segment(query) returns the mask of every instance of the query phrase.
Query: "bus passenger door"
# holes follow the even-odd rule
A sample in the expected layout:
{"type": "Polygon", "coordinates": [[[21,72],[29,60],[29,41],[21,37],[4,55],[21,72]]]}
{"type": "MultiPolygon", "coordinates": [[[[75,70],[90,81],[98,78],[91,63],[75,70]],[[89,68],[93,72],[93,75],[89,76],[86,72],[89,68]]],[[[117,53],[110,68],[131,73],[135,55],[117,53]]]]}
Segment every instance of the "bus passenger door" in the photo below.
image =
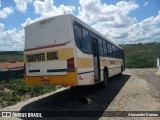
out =
{"type": "Polygon", "coordinates": [[[97,39],[93,38],[91,38],[92,44],[93,57],[94,71],[94,75],[95,83],[99,81],[100,81],[100,65],[99,58],[98,45],[97,39]]]}

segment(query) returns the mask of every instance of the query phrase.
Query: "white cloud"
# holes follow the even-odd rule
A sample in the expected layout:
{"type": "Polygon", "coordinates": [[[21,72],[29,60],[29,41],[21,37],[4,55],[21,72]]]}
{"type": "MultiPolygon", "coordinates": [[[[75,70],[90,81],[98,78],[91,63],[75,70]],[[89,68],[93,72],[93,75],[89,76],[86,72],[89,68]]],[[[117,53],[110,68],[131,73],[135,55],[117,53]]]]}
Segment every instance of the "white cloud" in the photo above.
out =
{"type": "Polygon", "coordinates": [[[76,9],[75,8],[74,6],[67,6],[63,5],[63,4],[58,7],[57,8],[54,4],[54,1],[52,0],[46,0],[42,1],[36,0],[33,5],[35,8],[35,12],[36,14],[40,14],[41,16],[45,18],[48,17],[57,15],[61,14],[70,13],[74,13],[72,12],[76,9]]]}
{"type": "Polygon", "coordinates": [[[128,16],[127,16],[130,12],[139,7],[138,4],[137,4],[133,2],[127,2],[121,1],[116,4],[117,5],[112,5],[102,4],[100,0],[89,0],[83,1],[85,0],[80,0],[80,5],[82,5],[78,8],[79,12],[78,17],[88,23],[91,24],[95,22],[104,22],[113,27],[121,27],[126,26],[131,23],[135,21],[135,19],[131,18],[128,16]]]}
{"type": "Polygon", "coordinates": [[[0,23],[0,42],[1,48],[0,46],[0,51],[5,51],[20,50],[24,50],[24,33],[23,29],[22,31],[17,31],[16,29],[8,30],[4,31],[3,28],[4,28],[4,24],[0,23]]]}
{"type": "Polygon", "coordinates": [[[23,27],[23,28],[28,25],[32,23],[42,19],[41,17],[39,18],[37,18],[33,20],[31,18],[27,18],[25,22],[20,25],[23,27]]]}
{"type": "Polygon", "coordinates": [[[160,9],[157,16],[153,18],[152,24],[159,24],[159,28],[160,26],[160,9]]]}
{"type": "MultiPolygon", "coordinates": [[[[140,22],[138,22],[136,18],[132,17],[129,17],[129,13],[136,9],[138,9],[139,5],[137,3],[133,2],[127,2],[121,1],[116,4],[117,5],[112,5],[102,4],[100,0],[85,0],[87,1],[80,0],[80,7],[78,8],[79,14],[77,15],[81,20],[86,22],[90,24],[94,28],[108,38],[119,44],[126,43],[126,44],[131,43],[146,42],[150,42],[159,41],[160,39],[160,28],[156,26],[160,23],[160,11],[159,11],[157,16],[152,16],[140,22]]],[[[60,9],[62,5],[58,6],[60,7],[53,6],[53,1],[47,1],[47,0],[43,2],[39,1],[35,1],[34,5],[35,7],[35,11],[36,13],[41,15],[42,16],[33,20],[29,18],[27,18],[25,22],[21,24],[23,27],[29,24],[44,18],[47,17],[59,14],[59,12],[57,12],[57,9],[60,9]]]]}
{"type": "Polygon", "coordinates": [[[140,23],[136,23],[130,26],[130,28],[128,30],[129,35],[128,40],[128,42],[132,43],[133,41],[133,43],[138,42],[144,42],[142,43],[148,42],[152,42],[157,41],[155,42],[160,42],[160,27],[158,27],[158,25],[160,22],[160,10],[158,14],[158,15],[154,17],[153,16],[142,21],[140,23]]]}
{"type": "Polygon", "coordinates": [[[1,10],[0,11],[0,18],[5,19],[3,18],[7,18],[8,15],[13,13],[14,12],[12,8],[8,7],[6,7],[1,10]]]}
{"type": "Polygon", "coordinates": [[[144,20],[139,23],[136,18],[128,16],[134,10],[139,8],[139,5],[135,2],[131,1],[127,2],[123,1],[117,2],[118,3],[114,5],[108,4],[110,5],[104,4],[99,0],[80,0],[79,3],[80,3],[80,7],[78,9],[79,12],[78,17],[89,24],[98,31],[104,35],[108,38],[119,44],[126,43],[126,44],[130,43],[145,42],[149,42],[160,41],[160,28],[158,27],[158,23],[160,23],[160,10],[157,16],[153,17],[153,16],[144,20]]]}
{"type": "MultiPolygon", "coordinates": [[[[136,18],[128,16],[133,10],[138,9],[139,5],[136,3],[131,1],[129,2],[121,1],[114,5],[108,4],[110,5],[104,4],[99,0],[80,0],[80,5],[78,9],[78,17],[89,24],[98,31],[104,35],[108,38],[119,44],[123,44],[145,42],[152,42],[159,41],[160,43],[160,25],[159,27],[160,19],[160,10],[157,15],[158,16],[152,16],[143,20],[143,21],[139,22],[136,18]]],[[[46,0],[44,1],[34,1],[33,5],[35,8],[35,13],[41,15],[40,17],[35,19],[27,18],[25,22],[20,25],[23,27],[36,21],[44,18],[60,14],[69,13],[73,13],[76,7],[72,6],[64,6],[66,5],[55,6],[53,0],[46,0]]],[[[0,51],[5,50],[23,50],[24,48],[24,30],[22,30],[18,31],[17,29],[5,30],[4,32],[5,25],[1,23],[0,24],[0,51]]],[[[9,12],[8,8],[6,9],[2,9],[0,12],[0,18],[4,18],[8,16],[7,15],[12,13],[11,11],[9,12]],[[2,10],[6,15],[2,14],[2,10]]],[[[12,7],[11,10],[13,10],[12,7]]]]}
{"type": "Polygon", "coordinates": [[[3,31],[4,27],[4,24],[0,23],[0,32],[3,31]]]}
{"type": "Polygon", "coordinates": [[[14,0],[14,1],[16,4],[16,9],[20,11],[21,12],[25,12],[27,9],[27,4],[32,3],[32,0],[14,0]]]}
{"type": "Polygon", "coordinates": [[[75,9],[75,7],[73,6],[69,6],[61,5],[58,7],[54,6],[54,1],[52,0],[44,0],[44,2],[42,1],[37,0],[35,1],[34,1],[33,5],[35,9],[35,13],[38,14],[42,15],[38,18],[36,18],[32,20],[31,18],[27,18],[25,22],[21,24],[22,27],[26,27],[25,26],[37,21],[42,19],[57,15],[63,14],[70,13],[72,14],[75,9]]]}
{"type": "Polygon", "coordinates": [[[144,2],[144,6],[147,6],[148,4],[148,2],[144,2]]]}

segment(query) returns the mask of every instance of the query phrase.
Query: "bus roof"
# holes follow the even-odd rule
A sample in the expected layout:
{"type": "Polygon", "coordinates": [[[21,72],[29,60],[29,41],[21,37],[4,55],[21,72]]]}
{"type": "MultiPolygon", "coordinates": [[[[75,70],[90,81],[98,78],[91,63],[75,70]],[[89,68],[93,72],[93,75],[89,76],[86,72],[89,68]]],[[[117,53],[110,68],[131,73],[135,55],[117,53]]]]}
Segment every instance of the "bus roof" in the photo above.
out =
{"type": "Polygon", "coordinates": [[[41,19],[29,24],[30,25],[27,25],[23,28],[26,28],[34,24],[42,22],[46,22],[51,20],[57,17],[59,17],[67,15],[67,16],[72,14],[65,14],[63,15],[59,15],[47,18],[41,19]]]}
{"type": "Polygon", "coordinates": [[[88,29],[102,38],[108,41],[121,49],[123,49],[121,47],[109,39],[105,36],[100,33],[84,22],[78,18],[76,17],[72,14],[64,14],[62,15],[54,16],[49,18],[43,19],[30,24],[26,26],[25,27],[25,28],[28,27],[33,24],[41,22],[46,22],[53,19],[57,17],[66,17],[64,16],[68,17],[72,18],[70,19],[77,22],[83,26],[88,29]]]}

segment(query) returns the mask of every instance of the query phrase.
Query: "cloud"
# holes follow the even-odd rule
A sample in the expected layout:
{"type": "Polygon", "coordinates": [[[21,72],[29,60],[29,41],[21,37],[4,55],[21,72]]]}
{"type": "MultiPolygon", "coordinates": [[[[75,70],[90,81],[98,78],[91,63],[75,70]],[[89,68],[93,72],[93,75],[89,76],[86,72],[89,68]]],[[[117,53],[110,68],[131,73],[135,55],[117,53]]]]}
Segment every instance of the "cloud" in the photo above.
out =
{"type": "MultiPolygon", "coordinates": [[[[115,5],[102,3],[100,0],[79,0],[79,4],[77,18],[78,16],[81,20],[86,22],[94,28],[105,36],[118,44],[138,43],[140,42],[144,43],[147,42],[151,42],[160,41],[160,25],[159,27],[160,19],[160,12],[159,10],[156,16],[152,16],[143,20],[139,22],[136,18],[130,16],[130,13],[135,10],[139,8],[139,6],[136,2],[130,1],[129,2],[123,1],[118,2],[115,5]]],[[[56,15],[67,13],[72,13],[72,15],[76,8],[73,6],[69,6],[63,5],[55,6],[53,0],[48,0],[40,1],[38,0],[33,2],[33,5],[35,9],[35,13],[40,15],[40,17],[34,19],[28,18],[20,25],[23,27],[44,18],[56,15]]],[[[1,44],[0,50],[24,50],[24,29],[22,30],[12,29],[8,30],[4,30],[5,26],[3,23],[0,23],[0,46],[1,44]]],[[[0,18],[2,15],[4,19],[5,18],[2,12],[6,14],[6,18],[9,14],[13,13],[12,12],[5,9],[0,10],[0,18]]],[[[13,10],[12,8],[9,9],[13,10]]]]}
{"type": "Polygon", "coordinates": [[[25,22],[20,25],[23,27],[23,28],[28,25],[39,20],[44,19],[40,17],[41,18],[37,18],[32,20],[31,18],[27,18],[25,22]]]}
{"type": "Polygon", "coordinates": [[[128,16],[127,16],[130,12],[139,7],[139,5],[135,3],[130,1],[131,2],[127,2],[121,1],[116,4],[117,5],[112,5],[102,4],[100,0],[91,0],[83,1],[85,0],[80,0],[80,7],[78,8],[79,12],[78,17],[86,22],[90,24],[94,22],[108,22],[108,24],[114,27],[128,26],[126,25],[129,24],[135,20],[133,19],[128,16]]]}
{"type": "Polygon", "coordinates": [[[7,18],[8,15],[13,13],[14,12],[12,8],[10,7],[6,7],[1,10],[0,11],[0,18],[5,19],[3,18],[7,18]]]}
{"type": "Polygon", "coordinates": [[[73,6],[67,6],[63,5],[63,4],[58,7],[57,8],[54,4],[54,1],[52,0],[44,0],[44,2],[42,1],[36,0],[33,5],[35,9],[35,13],[38,14],[39,14],[43,17],[45,18],[48,17],[58,15],[60,14],[73,13],[73,12],[75,9],[75,7],[73,6]]]}
{"type": "Polygon", "coordinates": [[[14,1],[16,4],[16,9],[21,12],[25,12],[27,9],[27,4],[32,3],[32,0],[14,0],[14,1]]]}
{"type": "Polygon", "coordinates": [[[0,23],[0,31],[3,31],[4,27],[4,24],[0,23]]]}
{"type": "Polygon", "coordinates": [[[144,2],[144,6],[147,6],[148,4],[148,2],[144,2]]]}
{"type": "Polygon", "coordinates": [[[22,27],[26,27],[25,26],[37,21],[45,18],[51,17],[57,15],[69,13],[73,14],[73,12],[75,9],[75,7],[73,6],[69,6],[61,5],[58,7],[54,6],[54,1],[52,0],[44,0],[44,2],[42,1],[37,0],[35,1],[34,1],[33,5],[35,9],[35,13],[38,14],[42,15],[41,16],[37,18],[33,19],[29,18],[27,18],[25,22],[21,24],[22,27]]]}
{"type": "MultiPolygon", "coordinates": [[[[148,42],[152,42],[159,41],[160,39],[160,27],[159,29],[158,25],[160,22],[160,10],[157,15],[158,16],[152,16],[143,20],[144,21],[138,22],[137,18],[131,17],[128,15],[134,10],[139,8],[138,4],[134,2],[127,2],[121,1],[114,5],[112,5],[102,4],[100,0],[85,0],[87,1],[80,0],[80,5],[78,9],[79,14],[78,12],[77,18],[78,16],[81,20],[86,22],[94,28],[99,32],[105,36],[118,44],[122,44],[122,43],[126,44],[131,43],[148,42]]],[[[36,6],[34,2],[35,7],[35,11],[36,13],[41,15],[41,17],[34,19],[27,18],[25,22],[21,24],[23,27],[46,17],[47,17],[59,14],[60,13],[56,11],[61,5],[58,7],[53,6],[53,1],[47,1],[47,0],[43,2],[37,0],[36,6]],[[54,9],[51,12],[50,9],[54,9]]]]}
{"type": "Polygon", "coordinates": [[[142,43],[149,42],[160,42],[160,27],[158,27],[160,20],[160,11],[159,11],[157,16],[153,17],[153,16],[142,21],[138,23],[136,23],[130,26],[130,28],[128,30],[129,35],[128,40],[128,42],[132,42],[130,43],[135,42],[133,43],[140,42],[144,42],[142,43]]]}
{"type": "Polygon", "coordinates": [[[0,42],[1,48],[0,46],[0,51],[5,51],[20,50],[24,50],[24,33],[23,29],[22,31],[17,31],[16,29],[8,30],[4,31],[3,28],[5,27],[4,24],[0,23],[0,42]]]}
{"type": "Polygon", "coordinates": [[[78,9],[79,13],[78,12],[78,17],[82,20],[86,22],[98,31],[105,36],[118,44],[126,43],[126,44],[130,43],[145,42],[150,42],[159,41],[160,39],[160,28],[158,27],[158,23],[160,23],[160,11],[159,11],[157,16],[152,16],[140,22],[134,17],[129,16],[132,11],[137,9],[140,7],[139,6],[136,2],[132,1],[126,2],[127,1],[122,1],[118,2],[114,5],[103,3],[99,0],[89,0],[83,1],[85,0],[79,0],[80,5],[78,9]]]}
{"type": "Polygon", "coordinates": [[[152,17],[153,20],[151,24],[155,25],[153,24],[159,24],[159,28],[160,26],[160,11],[159,9],[158,15],[156,17],[152,17]]]}

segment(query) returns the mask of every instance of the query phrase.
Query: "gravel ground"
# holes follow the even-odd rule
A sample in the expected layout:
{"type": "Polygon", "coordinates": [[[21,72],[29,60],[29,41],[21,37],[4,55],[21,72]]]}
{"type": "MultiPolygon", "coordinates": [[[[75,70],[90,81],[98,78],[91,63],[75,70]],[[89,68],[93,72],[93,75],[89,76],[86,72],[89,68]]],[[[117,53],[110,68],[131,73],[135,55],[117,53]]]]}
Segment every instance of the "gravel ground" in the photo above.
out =
{"type": "MultiPolygon", "coordinates": [[[[141,118],[133,117],[101,117],[106,113],[103,111],[160,111],[160,75],[156,74],[157,69],[126,69],[126,70],[121,77],[114,77],[109,80],[107,89],[102,89],[97,86],[89,86],[70,88],[69,87],[63,88],[48,94],[30,99],[19,103],[13,106],[10,106],[0,110],[1,111],[13,111],[11,110],[18,111],[61,111],[101,111],[97,117],[86,117],[88,118],[78,117],[71,118],[59,117],[53,119],[73,120],[74,119],[99,120],[97,119],[104,120],[134,120],[138,119],[145,120],[159,120],[159,117],[139,117],[141,118]],[[91,104],[87,104],[84,97],[89,96],[93,102],[91,104]]],[[[5,120],[12,120],[13,118],[9,118],[5,118],[5,120]]],[[[50,120],[54,118],[44,118],[50,120]]],[[[15,118],[13,119],[21,119],[19,118],[15,118]]],[[[26,120],[29,118],[23,118],[26,120]]]]}

